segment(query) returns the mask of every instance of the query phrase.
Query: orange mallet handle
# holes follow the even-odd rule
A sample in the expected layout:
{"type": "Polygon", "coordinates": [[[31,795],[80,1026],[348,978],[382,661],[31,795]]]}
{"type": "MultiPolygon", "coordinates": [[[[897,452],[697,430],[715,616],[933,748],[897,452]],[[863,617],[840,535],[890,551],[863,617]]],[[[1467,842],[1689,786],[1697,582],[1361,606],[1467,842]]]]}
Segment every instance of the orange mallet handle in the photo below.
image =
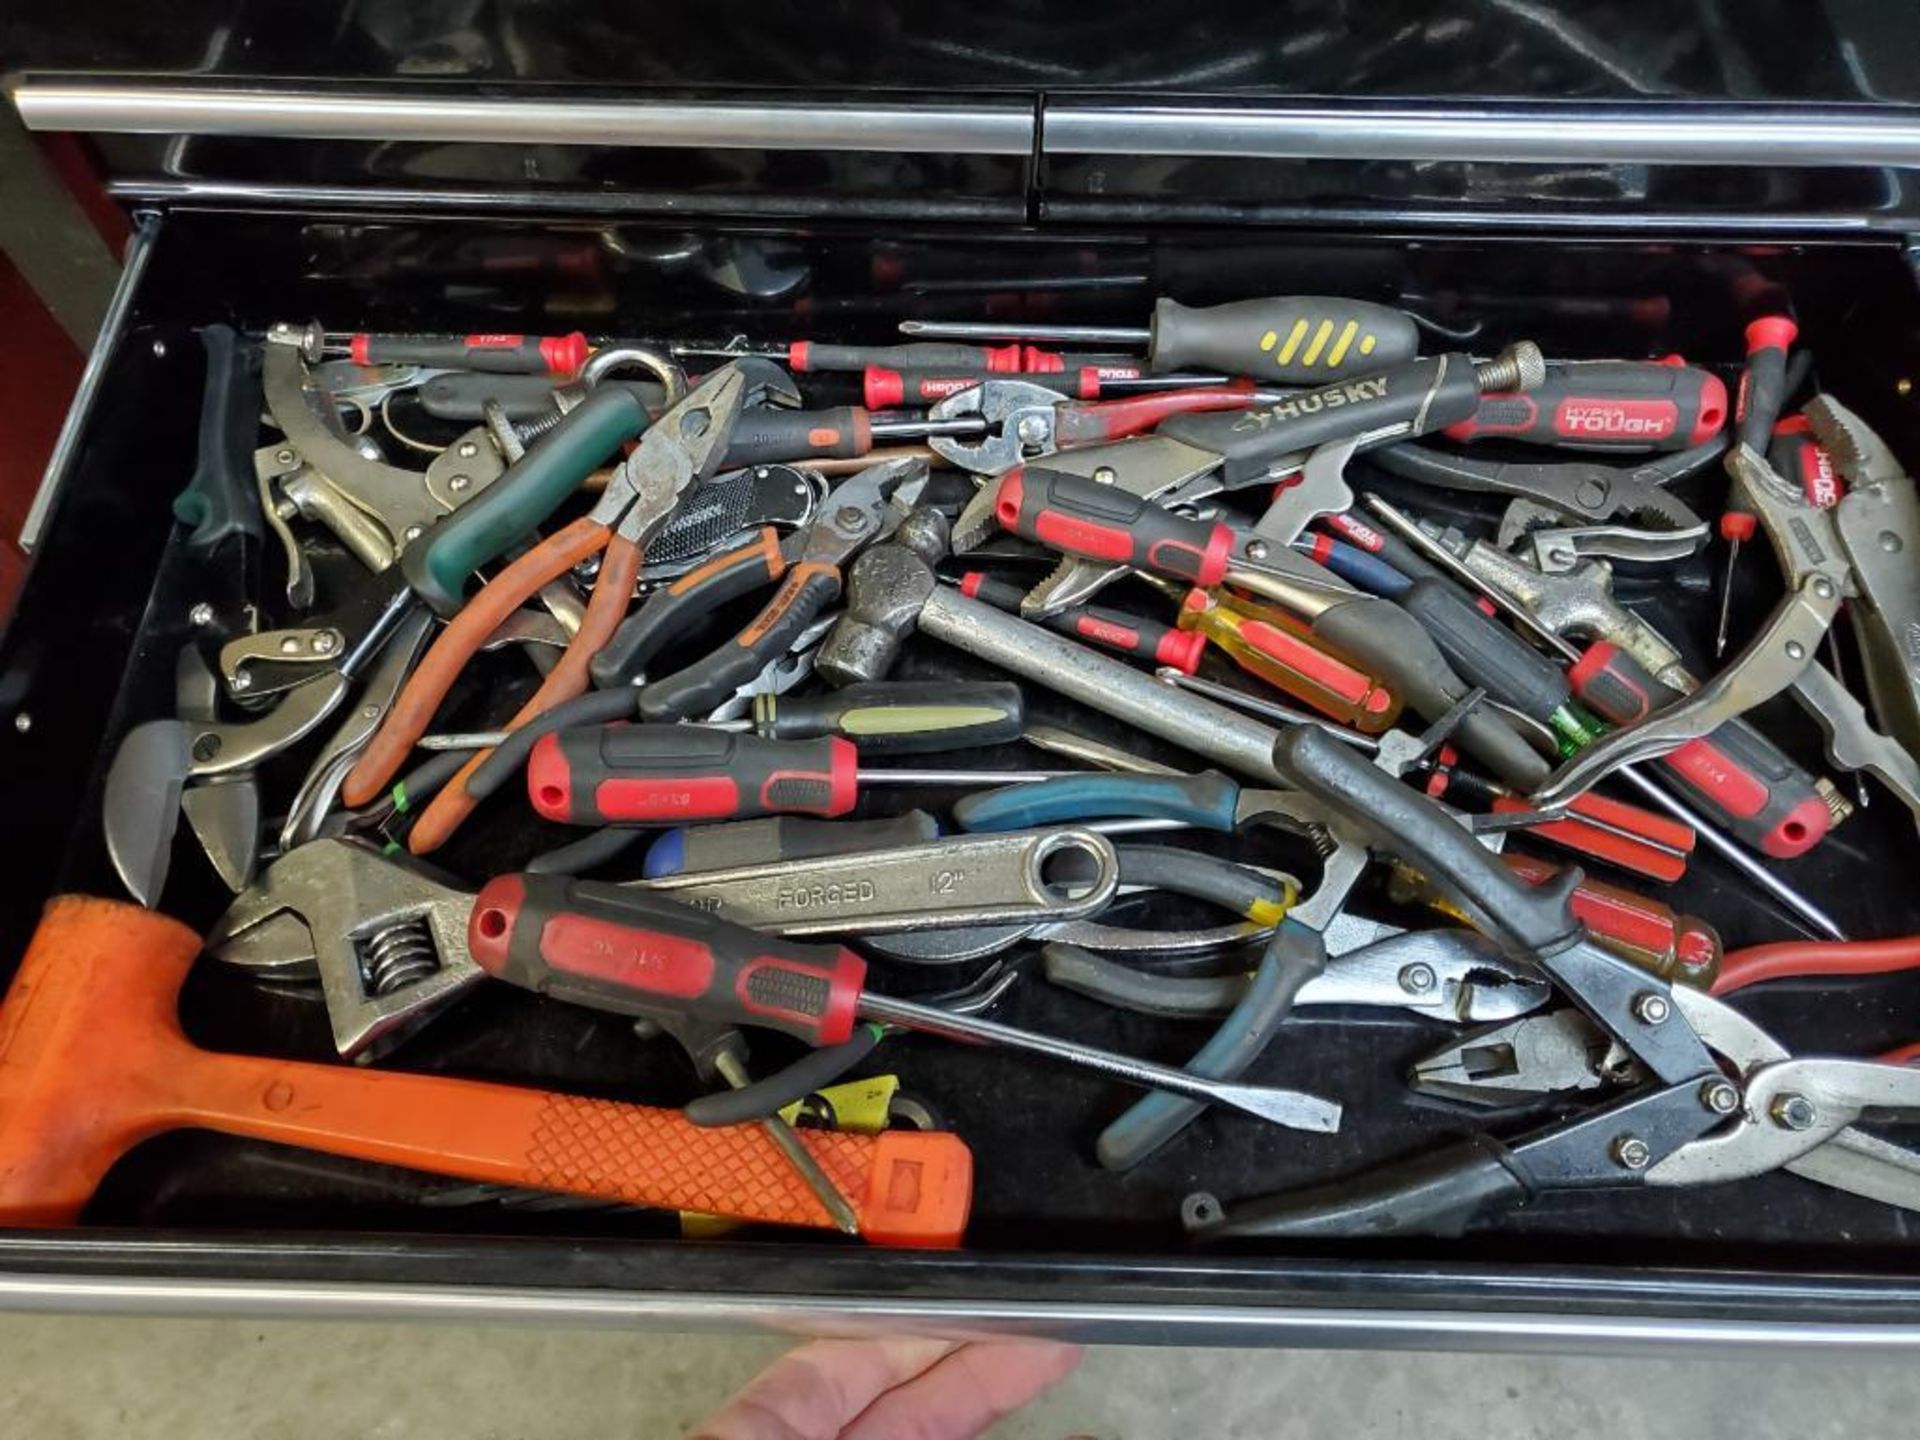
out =
{"type": "MultiPolygon", "coordinates": [[[[109,1167],[134,1143],[170,1129],[196,1127],[462,1178],[778,1224],[831,1228],[831,1218],[759,1126],[696,1127],[675,1111],[475,1081],[211,1053],[192,1047],[176,1024],[177,991],[201,947],[197,935],[135,905],[65,896],[51,904],[0,1010],[0,1226],[71,1225],[109,1167]]],[[[971,1203],[971,1154],[959,1138],[943,1133],[891,1132],[876,1136],[804,1131],[799,1136],[857,1211],[863,1236],[874,1244],[956,1247],[971,1203]]]]}

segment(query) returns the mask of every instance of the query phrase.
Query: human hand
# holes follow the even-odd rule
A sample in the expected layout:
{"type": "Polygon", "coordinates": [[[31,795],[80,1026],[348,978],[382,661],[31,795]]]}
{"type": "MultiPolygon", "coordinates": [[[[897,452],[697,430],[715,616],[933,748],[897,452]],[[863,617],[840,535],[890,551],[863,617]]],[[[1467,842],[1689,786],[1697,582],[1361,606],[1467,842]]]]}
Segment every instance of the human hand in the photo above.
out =
{"type": "Polygon", "coordinates": [[[969,1440],[1069,1375],[1081,1360],[1081,1347],[1042,1341],[950,1342],[903,1338],[872,1340],[820,1340],[800,1346],[777,1359],[691,1434],[690,1440],[969,1440]]]}

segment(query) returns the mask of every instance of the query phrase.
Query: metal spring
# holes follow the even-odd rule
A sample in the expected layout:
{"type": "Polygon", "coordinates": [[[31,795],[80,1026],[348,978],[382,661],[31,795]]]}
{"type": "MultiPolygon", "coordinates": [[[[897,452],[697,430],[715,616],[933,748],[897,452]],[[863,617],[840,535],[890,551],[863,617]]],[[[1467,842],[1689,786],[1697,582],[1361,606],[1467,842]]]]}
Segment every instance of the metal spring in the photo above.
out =
{"type": "Polygon", "coordinates": [[[365,944],[364,965],[368,993],[374,997],[386,996],[435,974],[440,966],[431,932],[423,922],[399,922],[375,933],[365,944]]]}
{"type": "Polygon", "coordinates": [[[1338,847],[1338,842],[1325,825],[1308,823],[1304,828],[1306,835],[1319,857],[1324,860],[1330,857],[1338,847]]]}

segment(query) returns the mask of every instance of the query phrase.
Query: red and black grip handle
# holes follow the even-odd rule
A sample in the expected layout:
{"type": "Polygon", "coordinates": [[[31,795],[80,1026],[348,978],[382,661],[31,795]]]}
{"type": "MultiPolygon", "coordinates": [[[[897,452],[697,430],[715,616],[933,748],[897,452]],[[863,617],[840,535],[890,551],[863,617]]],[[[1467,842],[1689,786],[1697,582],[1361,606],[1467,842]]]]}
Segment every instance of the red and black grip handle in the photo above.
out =
{"type": "Polygon", "coordinates": [[[1823,509],[1830,508],[1846,495],[1845,481],[1837,472],[1830,453],[1817,441],[1805,416],[1796,413],[1776,423],[1767,454],[1770,465],[1784,479],[1800,485],[1808,503],[1823,509]]]}
{"type": "Polygon", "coordinates": [[[558,875],[512,874],[492,879],[475,898],[468,924],[469,951],[476,964],[494,978],[567,1002],[621,1014],[676,1013],[716,1022],[776,1029],[822,1047],[850,1039],[865,979],[865,963],[850,951],[836,946],[799,944],[765,936],[660,895],[616,885],[581,881],[558,875]]]}
{"type": "Polygon", "coordinates": [[[531,806],[544,818],[571,825],[668,824],[744,819],[776,814],[807,814],[830,818],[850,812],[857,799],[857,752],[851,743],[835,735],[811,740],[775,740],[684,725],[645,724],[583,727],[546,734],[533,746],[526,769],[531,806]]]}
{"type": "Polygon", "coordinates": [[[1059,355],[1015,342],[1000,346],[981,346],[958,343],[922,342],[885,346],[839,345],[801,340],[788,345],[788,366],[797,373],[858,373],[868,368],[981,370],[997,374],[1017,374],[1024,370],[1057,371],[1063,367],[1059,355]]]}
{"type": "Polygon", "coordinates": [[[729,437],[724,465],[729,468],[827,458],[855,458],[867,454],[872,447],[869,412],[858,407],[846,406],[828,410],[808,411],[760,407],[742,410],[729,437]]]}
{"type": "MultiPolygon", "coordinates": [[[[1194,674],[1205,651],[1206,637],[1197,631],[1184,632],[1151,619],[1099,606],[1074,606],[1049,615],[1041,622],[1048,628],[1099,647],[1179,669],[1184,674],[1194,674]]],[[[1017,615],[1024,592],[1015,583],[970,571],[960,582],[961,593],[1017,615]]]]}
{"type": "MultiPolygon", "coordinates": [[[[1779,859],[1799,856],[1818,844],[1832,825],[1832,812],[1815,779],[1744,720],[1735,719],[1661,757],[1661,763],[1720,826],[1760,852],[1779,859]]],[[[1681,693],[1657,680],[1637,661],[1606,641],[1595,641],[1568,673],[1575,694],[1597,715],[1615,725],[1631,725],[1682,698],[1681,693]]]]}
{"type": "Polygon", "coordinates": [[[348,355],[359,365],[404,364],[514,374],[544,374],[568,380],[576,376],[592,350],[584,334],[575,332],[560,337],[501,333],[452,336],[355,333],[348,342],[348,355]]]}
{"type": "Polygon", "coordinates": [[[817,562],[803,562],[788,568],[772,598],[756,617],[734,637],[684,669],[645,685],[639,709],[642,720],[663,721],[687,718],[712,709],[761,672],[773,660],[785,654],[815,617],[841,595],[842,577],[838,566],[817,562]]]}
{"type": "Polygon", "coordinates": [[[1070,366],[1059,370],[1006,373],[971,367],[899,368],[872,366],[863,371],[863,401],[870,410],[928,406],[957,393],[996,379],[1024,381],[1072,399],[1098,400],[1107,381],[1136,381],[1145,373],[1139,364],[1121,361],[1070,366]]]}
{"type": "Polygon", "coordinates": [[[1562,448],[1622,451],[1679,451],[1705,444],[1719,434],[1729,417],[1726,385],[1711,372],[1683,365],[1649,361],[1554,361],[1547,364],[1545,383],[1533,391],[1483,394],[1475,414],[1444,429],[1445,436],[1463,442],[1492,437],[1562,448]]]}
{"type": "Polygon", "coordinates": [[[1224,524],[1187,519],[1130,493],[1079,476],[1033,467],[1020,467],[1002,476],[994,511],[1003,528],[1067,554],[1154,571],[1207,589],[1226,577],[1234,542],[1233,531],[1224,524]]]}
{"type": "Polygon", "coordinates": [[[776,530],[763,526],[748,543],[715,556],[661,588],[652,591],[640,609],[625,619],[591,663],[590,674],[595,686],[604,690],[631,683],[641,674],[647,662],[693,620],[759,588],[779,581],[788,568],[776,530]]]}
{"type": "Polygon", "coordinates": [[[1763,453],[1787,398],[1785,392],[1788,352],[1798,335],[1797,324],[1784,315],[1767,315],[1753,321],[1746,328],[1747,359],[1740,383],[1736,409],[1738,443],[1763,453]]]}

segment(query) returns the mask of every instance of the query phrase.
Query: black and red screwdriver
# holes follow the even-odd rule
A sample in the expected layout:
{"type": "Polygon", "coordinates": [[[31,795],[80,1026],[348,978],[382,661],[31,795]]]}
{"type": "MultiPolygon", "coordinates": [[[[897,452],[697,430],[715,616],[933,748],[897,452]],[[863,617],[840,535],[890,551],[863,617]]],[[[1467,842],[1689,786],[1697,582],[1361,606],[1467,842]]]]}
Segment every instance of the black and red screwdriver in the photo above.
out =
{"type": "Polygon", "coordinates": [[[1703,445],[1720,433],[1729,415],[1725,383],[1710,372],[1685,365],[1676,358],[1671,361],[1548,361],[1544,381],[1535,389],[1484,394],[1475,415],[1445,427],[1441,433],[1457,441],[1497,438],[1563,448],[1614,451],[1680,451],[1703,445]]]}
{"type": "MultiPolygon", "coordinates": [[[[1751,322],[1746,329],[1747,356],[1736,403],[1737,443],[1760,453],[1766,448],[1787,397],[1788,352],[1798,333],[1796,324],[1786,315],[1768,315],[1751,322]]],[[[1717,660],[1724,652],[1727,642],[1733,579],[1742,546],[1756,534],[1757,520],[1753,514],[1730,505],[1720,518],[1717,530],[1729,548],[1723,584],[1714,653],[1717,660]]]]}
{"type": "MultiPolygon", "coordinates": [[[[1659,758],[1665,768],[1720,826],[1762,853],[1778,858],[1796,857],[1817,845],[1834,822],[1833,804],[1818,782],[1744,721],[1736,720],[1659,758]]],[[[1654,678],[1639,662],[1606,641],[1595,641],[1583,652],[1498,591],[1489,588],[1403,514],[1377,496],[1367,496],[1367,507],[1428,557],[1485,596],[1571,664],[1566,676],[1575,695],[1596,715],[1614,725],[1630,725],[1683,696],[1654,678]]],[[[1710,836],[1708,826],[1694,826],[1710,836]]]]}
{"type": "Polygon", "coordinates": [[[480,333],[463,335],[390,334],[365,332],[320,334],[316,348],[320,355],[345,356],[358,365],[406,364],[438,368],[513,374],[544,374],[560,379],[573,379],[592,352],[586,336],[578,331],[562,336],[543,336],[508,333],[480,333]]]}
{"type": "Polygon", "coordinates": [[[1094,357],[1076,357],[1017,343],[1000,346],[984,346],[954,343],[913,343],[894,345],[847,345],[798,340],[762,347],[706,347],[676,344],[669,347],[674,356],[734,360],[746,355],[772,359],[797,373],[858,373],[869,368],[975,370],[996,374],[1018,374],[1024,372],[1055,372],[1097,362],[1094,357]]]}
{"type": "Polygon", "coordinates": [[[861,1021],[1020,1050],[1075,1065],[1131,1084],[1225,1105],[1278,1125],[1326,1134],[1338,1130],[1341,1106],[1305,1092],[1217,1080],[955,1012],[875,994],[866,988],[866,962],[848,948],[781,941],[644,890],[538,874],[513,874],[491,880],[475,898],[467,930],[472,960],[493,977],[554,998],[620,1014],[683,1013],[711,1021],[779,1030],[821,1047],[844,1043],[861,1021]]]}
{"type": "Polygon", "coordinates": [[[666,824],[744,819],[783,813],[835,817],[852,811],[863,785],[885,784],[974,788],[1052,779],[1062,772],[889,769],[861,768],[857,748],[839,735],[803,740],[777,740],[689,725],[612,725],[573,728],[542,735],[526,762],[528,793],[534,809],[546,819],[573,825],[666,824]]]}

